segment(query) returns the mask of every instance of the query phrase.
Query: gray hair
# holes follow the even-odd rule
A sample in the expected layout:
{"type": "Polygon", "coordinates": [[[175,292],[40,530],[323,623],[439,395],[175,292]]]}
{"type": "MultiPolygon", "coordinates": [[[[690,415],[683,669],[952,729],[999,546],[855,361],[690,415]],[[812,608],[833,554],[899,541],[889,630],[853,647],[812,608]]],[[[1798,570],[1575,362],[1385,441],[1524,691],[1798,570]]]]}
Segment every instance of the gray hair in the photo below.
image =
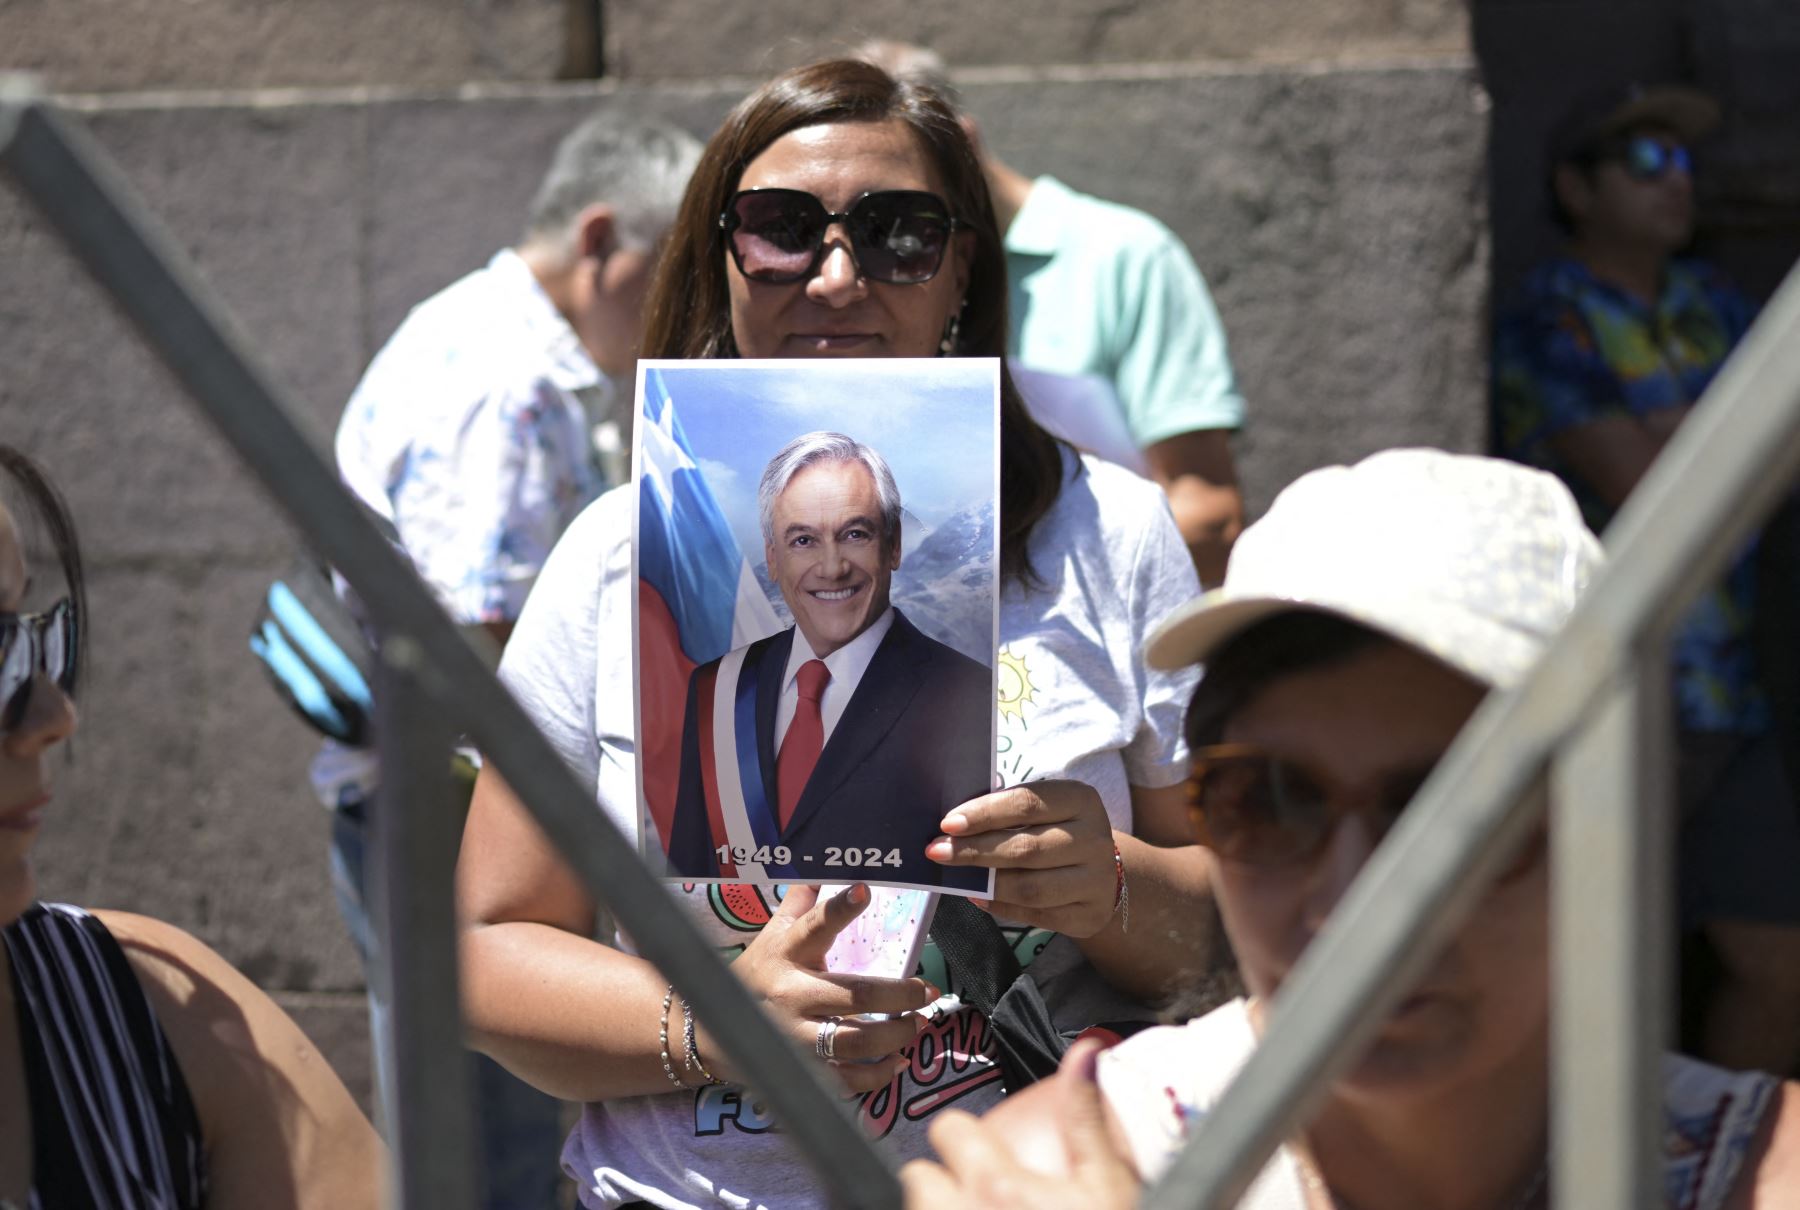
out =
{"type": "Polygon", "coordinates": [[[626,248],[651,248],[670,226],[702,147],[692,135],[665,123],[631,117],[609,109],[595,113],[570,131],[559,143],[550,167],[529,208],[525,242],[574,252],[574,220],[588,206],[602,201],[615,209],[618,238],[626,248]]]}
{"type": "Polygon", "coordinates": [[[897,81],[926,85],[942,94],[954,108],[961,109],[962,101],[959,93],[950,80],[946,62],[937,52],[917,45],[888,39],[870,39],[859,44],[849,52],[848,57],[880,68],[897,81]]]}
{"type": "Polygon", "coordinates": [[[895,542],[900,532],[902,505],[896,482],[885,459],[874,449],[843,434],[827,431],[815,431],[796,438],[781,449],[767,465],[760,479],[757,493],[761,527],[766,546],[774,546],[774,505],[777,498],[800,471],[820,463],[860,463],[869,471],[876,489],[881,515],[882,540],[885,545],[895,542]]]}

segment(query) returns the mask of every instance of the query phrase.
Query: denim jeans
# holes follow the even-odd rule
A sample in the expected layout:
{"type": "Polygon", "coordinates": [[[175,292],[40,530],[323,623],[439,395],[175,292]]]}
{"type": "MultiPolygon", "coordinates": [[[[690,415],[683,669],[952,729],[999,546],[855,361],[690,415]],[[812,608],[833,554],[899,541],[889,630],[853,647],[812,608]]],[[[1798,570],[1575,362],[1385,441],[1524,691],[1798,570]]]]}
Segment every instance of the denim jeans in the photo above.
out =
{"type": "MultiPolygon", "coordinates": [[[[563,1136],[560,1102],[515,1078],[489,1058],[475,1055],[474,1089],[481,1205],[485,1210],[547,1210],[558,1205],[562,1178],[559,1161],[563,1136]]],[[[376,943],[365,902],[364,860],[368,825],[363,806],[354,804],[333,811],[330,872],[339,907],[367,974],[376,943]]],[[[390,1064],[386,1049],[386,1006],[370,981],[368,998],[377,1104],[386,1105],[390,1064]]]]}

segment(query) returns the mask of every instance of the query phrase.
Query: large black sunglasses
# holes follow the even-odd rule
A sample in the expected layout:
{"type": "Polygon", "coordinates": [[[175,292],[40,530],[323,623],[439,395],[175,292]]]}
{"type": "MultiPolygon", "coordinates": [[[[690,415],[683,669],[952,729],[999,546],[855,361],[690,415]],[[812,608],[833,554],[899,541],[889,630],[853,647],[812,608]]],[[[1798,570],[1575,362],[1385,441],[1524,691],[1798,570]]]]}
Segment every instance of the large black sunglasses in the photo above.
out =
{"type": "Polygon", "coordinates": [[[865,193],[843,213],[832,213],[815,195],[792,188],[745,189],[732,196],[718,222],[741,274],[749,280],[774,284],[792,283],[813,276],[823,258],[828,227],[842,223],[859,274],[869,280],[893,284],[917,284],[930,280],[940,269],[949,238],[959,224],[942,198],[925,191],[893,190],[865,193]]]}
{"type": "Polygon", "coordinates": [[[79,660],[79,621],[72,601],[65,597],[40,614],[0,614],[0,732],[10,732],[20,726],[29,705],[32,683],[40,672],[54,680],[67,694],[73,692],[79,660]]]}

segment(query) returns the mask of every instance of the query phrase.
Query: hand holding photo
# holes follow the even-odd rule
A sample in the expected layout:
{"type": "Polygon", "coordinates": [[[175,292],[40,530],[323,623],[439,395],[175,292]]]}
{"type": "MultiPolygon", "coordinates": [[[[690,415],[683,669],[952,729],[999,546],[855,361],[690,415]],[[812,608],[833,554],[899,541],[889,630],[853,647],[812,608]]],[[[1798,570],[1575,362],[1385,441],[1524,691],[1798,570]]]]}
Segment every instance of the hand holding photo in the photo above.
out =
{"type": "Polygon", "coordinates": [[[644,363],[639,388],[636,653],[642,851],[647,861],[682,882],[816,883],[854,881],[991,897],[992,870],[941,866],[924,854],[946,812],[993,786],[997,615],[998,364],[991,360],[929,361],[644,363]]]}

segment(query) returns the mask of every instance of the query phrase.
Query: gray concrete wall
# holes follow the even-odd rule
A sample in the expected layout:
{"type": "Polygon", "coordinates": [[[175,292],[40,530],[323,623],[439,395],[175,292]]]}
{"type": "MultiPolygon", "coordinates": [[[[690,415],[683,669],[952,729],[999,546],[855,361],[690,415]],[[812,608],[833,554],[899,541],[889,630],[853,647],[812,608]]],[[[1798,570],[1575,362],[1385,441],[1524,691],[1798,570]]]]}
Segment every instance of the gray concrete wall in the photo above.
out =
{"type": "Polygon", "coordinates": [[[591,75],[595,55],[582,56],[583,29],[572,21],[573,0],[41,0],[0,0],[0,64],[41,72],[62,91],[247,88],[364,84],[447,86],[474,80],[547,80],[570,74],[591,75]]]}
{"type": "Polygon", "coordinates": [[[1026,172],[1050,172],[1077,188],[1138,206],[1166,221],[1189,246],[1214,291],[1250,414],[1236,449],[1251,512],[1260,512],[1278,489],[1306,470],[1396,444],[1419,443],[1474,450],[1483,439],[1481,306],[1486,284],[1482,96],[1466,65],[1175,72],[1157,78],[1095,79],[969,86],[964,96],[998,155],[1026,172]]]}
{"type": "MultiPolygon", "coordinates": [[[[367,1089],[357,966],[335,918],[325,869],[326,817],[304,789],[310,735],[281,712],[244,645],[259,594],[295,540],[78,268],[10,191],[0,189],[0,365],[0,437],[40,456],[71,496],[93,566],[94,652],[75,761],[60,769],[57,808],[40,852],[46,894],[153,913],[196,931],[293,1009],[355,1086],[367,1089]]],[[[1453,56],[1430,63],[1017,70],[972,76],[967,93],[996,148],[1018,166],[1150,209],[1186,238],[1214,285],[1252,412],[1239,452],[1253,508],[1304,468],[1401,441],[1474,448],[1481,436],[1480,306],[1484,287],[1483,110],[1469,61],[1453,56]]],[[[594,105],[627,105],[660,113],[705,134],[741,90],[736,84],[666,82],[538,87],[503,95],[250,97],[181,105],[127,97],[86,101],[86,122],[236,313],[322,443],[366,359],[414,301],[473,266],[514,235],[520,211],[556,135],[594,105]]]]}
{"type": "Polygon", "coordinates": [[[996,0],[974,11],[962,0],[874,0],[827,14],[799,0],[282,0],[0,0],[0,62],[43,72],[62,91],[300,87],[363,84],[430,88],[473,81],[529,81],[610,76],[639,80],[763,75],[840,50],[866,37],[879,36],[930,45],[963,67],[1059,64],[1336,60],[1467,53],[1467,16],[1460,0],[1134,0],[1102,4],[1087,0],[996,0]]]}
{"type": "Polygon", "coordinates": [[[833,21],[819,21],[816,6],[796,0],[757,4],[723,4],[715,0],[618,0],[604,5],[608,73],[627,78],[704,78],[721,74],[770,73],[840,52],[868,37],[892,38],[933,48],[961,69],[1052,64],[1339,61],[1350,62],[1397,56],[1463,54],[1468,48],[1467,14],[1460,0],[1261,0],[1148,0],[1103,4],[1085,0],[992,0],[975,11],[963,0],[868,0],[833,21]]]}

